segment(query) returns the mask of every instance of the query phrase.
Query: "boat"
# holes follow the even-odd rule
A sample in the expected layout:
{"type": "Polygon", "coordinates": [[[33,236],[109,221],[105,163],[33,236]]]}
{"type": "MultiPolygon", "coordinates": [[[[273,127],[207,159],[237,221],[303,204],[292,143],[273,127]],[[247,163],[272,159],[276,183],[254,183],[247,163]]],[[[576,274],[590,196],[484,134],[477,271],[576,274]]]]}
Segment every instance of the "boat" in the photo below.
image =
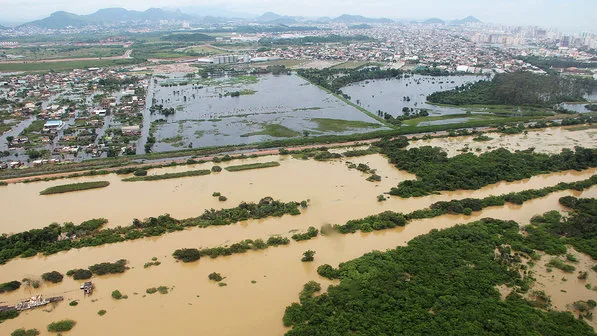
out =
{"type": "Polygon", "coordinates": [[[83,283],[80,288],[81,289],[83,290],[85,296],[86,295],[90,295],[92,294],[95,287],[93,283],[90,281],[83,283]]]}

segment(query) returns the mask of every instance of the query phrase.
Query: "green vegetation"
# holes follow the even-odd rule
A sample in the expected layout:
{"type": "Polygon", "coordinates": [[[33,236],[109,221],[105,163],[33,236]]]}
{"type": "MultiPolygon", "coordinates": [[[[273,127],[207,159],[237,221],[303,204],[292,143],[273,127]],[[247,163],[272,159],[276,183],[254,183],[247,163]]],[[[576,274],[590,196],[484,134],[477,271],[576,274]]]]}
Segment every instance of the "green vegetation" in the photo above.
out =
{"type": "Polygon", "coordinates": [[[148,268],[152,266],[158,266],[162,263],[159,261],[158,261],[156,257],[153,257],[151,262],[148,262],[144,264],[144,268],[148,268]]]}
{"type": "Polygon", "coordinates": [[[72,276],[74,280],[84,280],[88,279],[92,277],[92,272],[88,270],[82,269],[72,269],[74,270],[70,270],[65,274],[68,276],[72,276]]]}
{"type": "Polygon", "coordinates": [[[76,322],[72,320],[63,320],[55,322],[54,322],[48,325],[47,329],[51,332],[63,332],[70,331],[76,324],[76,322]]]}
{"type": "Polygon", "coordinates": [[[551,107],[556,104],[569,101],[585,101],[584,94],[590,92],[597,82],[591,80],[574,77],[566,77],[555,75],[540,75],[527,72],[515,72],[517,73],[498,74],[490,81],[482,81],[472,84],[463,85],[453,90],[433,93],[427,97],[428,101],[435,103],[457,105],[483,104],[492,105],[527,105],[551,107]]]}
{"type": "Polygon", "coordinates": [[[186,263],[187,262],[191,262],[199,260],[201,256],[201,254],[199,250],[194,248],[186,248],[182,249],[178,249],[173,253],[173,257],[178,260],[180,260],[186,263]]]}
{"type": "Polygon", "coordinates": [[[280,163],[276,161],[272,161],[270,162],[260,163],[246,164],[233,166],[225,167],[224,169],[230,172],[242,171],[244,170],[259,169],[264,168],[275,167],[280,166],[280,163]]]}
{"type": "Polygon", "coordinates": [[[19,312],[17,310],[11,309],[10,310],[2,311],[0,311],[0,322],[1,324],[4,320],[11,319],[15,318],[19,316],[19,312]]]}
{"type": "Polygon", "coordinates": [[[479,135],[473,138],[473,141],[483,142],[484,141],[489,141],[493,139],[493,138],[490,137],[483,134],[479,134],[479,135]]]}
{"type": "Polygon", "coordinates": [[[1,284],[0,285],[0,293],[4,293],[13,291],[19,289],[21,285],[21,282],[15,280],[15,281],[6,282],[1,284]]]}
{"type": "Polygon", "coordinates": [[[378,153],[377,152],[377,150],[375,148],[371,147],[369,149],[359,150],[353,150],[345,151],[345,152],[341,154],[346,157],[356,157],[374,154],[378,153]]]}
{"type": "Polygon", "coordinates": [[[223,280],[224,279],[221,275],[221,274],[214,272],[213,272],[208,275],[208,279],[214,281],[219,282],[223,280]]]}
{"type": "Polygon", "coordinates": [[[181,231],[188,227],[206,227],[214,225],[228,225],[250,219],[259,219],[269,217],[280,217],[286,214],[295,215],[300,215],[299,202],[282,202],[274,200],[270,197],[265,197],[257,203],[248,203],[242,202],[235,208],[217,210],[211,209],[204,212],[201,216],[180,220],[164,215],[148,218],[143,221],[134,218],[132,225],[123,227],[100,229],[108,221],[104,219],[93,219],[77,225],[66,223],[62,226],[55,224],[39,229],[34,229],[24,232],[11,235],[0,235],[0,265],[17,256],[32,256],[39,252],[47,255],[76,248],[116,243],[145,237],[160,236],[169,232],[181,231]],[[67,239],[59,239],[62,234],[66,235],[67,239]]]}
{"type": "Polygon", "coordinates": [[[71,61],[49,62],[38,62],[16,63],[4,63],[0,64],[0,72],[13,72],[17,71],[34,72],[65,71],[69,71],[75,69],[81,69],[93,67],[112,67],[132,65],[134,64],[141,63],[142,60],[136,59],[129,59],[101,60],[83,60],[71,61]]]}
{"type": "Polygon", "coordinates": [[[121,292],[118,290],[113,290],[111,294],[112,298],[117,299],[115,300],[119,300],[125,298],[127,297],[125,296],[123,296],[121,292]]]}
{"type": "Polygon", "coordinates": [[[158,175],[140,176],[133,177],[129,178],[126,178],[121,181],[126,182],[148,181],[152,181],[177,178],[195,176],[199,176],[208,175],[212,172],[209,170],[194,170],[190,171],[174,173],[167,173],[158,175]]]}
{"type": "Polygon", "coordinates": [[[528,291],[533,279],[525,273],[519,272],[523,255],[514,254],[508,246],[523,239],[516,222],[485,219],[481,221],[440,231],[436,230],[411,240],[407,246],[384,252],[373,252],[351,261],[342,263],[338,270],[340,281],[339,285],[331,285],[326,293],[313,297],[314,293],[320,290],[318,283],[309,283],[299,295],[299,302],[287,307],[283,319],[284,325],[293,328],[285,335],[378,334],[383,335],[414,334],[437,335],[452,334],[465,335],[594,335],[592,328],[569,313],[536,309],[520,295],[528,291]],[[503,301],[497,288],[499,284],[512,288],[512,293],[503,301]]]}
{"type": "Polygon", "coordinates": [[[155,287],[151,287],[153,288],[147,288],[146,291],[147,294],[153,294],[157,292],[157,288],[155,287]]]}
{"type": "Polygon", "coordinates": [[[321,86],[330,91],[337,94],[341,94],[340,89],[348,84],[371,79],[394,78],[401,78],[403,73],[402,71],[394,69],[386,70],[382,70],[378,67],[369,67],[371,68],[359,69],[334,69],[328,68],[320,70],[316,69],[300,69],[296,72],[299,76],[303,77],[315,85],[321,86]],[[342,76],[337,75],[342,74],[342,76]]]}
{"type": "Polygon", "coordinates": [[[552,258],[545,266],[557,268],[567,273],[572,273],[575,271],[575,267],[571,265],[565,263],[561,260],[557,258],[552,258]]]}
{"type": "Polygon", "coordinates": [[[244,134],[240,137],[247,137],[261,135],[272,136],[270,137],[286,138],[295,137],[300,135],[300,133],[293,130],[287,127],[277,124],[264,124],[264,129],[260,131],[244,134]]]}
{"type": "Polygon", "coordinates": [[[219,201],[222,202],[227,201],[227,197],[222,195],[221,194],[218,198],[219,201]]]}
{"type": "Polygon", "coordinates": [[[208,256],[211,258],[216,258],[220,256],[228,256],[234,254],[244,253],[250,250],[262,250],[270,247],[274,247],[282,245],[288,245],[290,242],[289,238],[277,236],[271,236],[265,241],[258,239],[255,240],[249,239],[223,247],[206,248],[201,250],[191,249],[198,251],[192,253],[197,253],[201,256],[208,256]]]}
{"type": "Polygon", "coordinates": [[[340,275],[340,274],[339,270],[333,268],[331,265],[327,264],[322,264],[324,265],[319,266],[317,270],[317,273],[321,276],[331,280],[338,279],[340,275]]]}
{"type": "Polygon", "coordinates": [[[310,226],[307,231],[308,232],[293,234],[291,238],[296,241],[300,241],[309,240],[315,237],[319,234],[319,230],[312,226],[310,226]]]}
{"type": "Polygon", "coordinates": [[[303,253],[303,257],[301,259],[302,262],[310,262],[314,261],[314,256],[316,252],[312,250],[308,250],[303,253]]]}
{"type": "Polygon", "coordinates": [[[168,294],[168,287],[164,286],[159,286],[157,289],[157,291],[161,294],[168,294]]]}
{"type": "Polygon", "coordinates": [[[409,180],[401,182],[397,188],[392,188],[390,194],[405,198],[424,196],[440,191],[457,190],[475,190],[490,184],[502,181],[516,181],[549,172],[554,172],[574,169],[579,170],[597,166],[597,150],[576,147],[574,151],[565,148],[560,154],[549,155],[533,153],[532,149],[513,153],[505,149],[499,149],[476,156],[472,153],[462,154],[449,158],[442,149],[428,146],[406,150],[401,149],[403,142],[392,140],[378,142],[381,152],[387,156],[390,162],[398,168],[417,175],[418,180],[409,180]]]}
{"type": "Polygon", "coordinates": [[[161,294],[168,294],[169,289],[165,286],[159,286],[158,288],[154,287],[146,289],[146,293],[149,294],[153,294],[157,292],[158,292],[161,294]]]}
{"type": "Polygon", "coordinates": [[[69,302],[69,306],[76,306],[80,303],[76,300],[71,301],[69,302]]]}
{"type": "Polygon", "coordinates": [[[11,336],[36,336],[40,334],[40,332],[36,329],[29,329],[27,330],[23,328],[21,328],[16,330],[11,333],[11,336]]]}
{"type": "Polygon", "coordinates": [[[313,118],[309,121],[315,122],[317,125],[316,130],[322,132],[344,132],[351,129],[376,128],[382,127],[380,124],[372,123],[361,121],[355,121],[338,119],[318,118],[313,118]]]}
{"type": "Polygon", "coordinates": [[[221,172],[222,170],[222,168],[221,167],[216,165],[217,166],[213,166],[211,169],[212,172],[221,172]]]}
{"type": "MultiPolygon", "coordinates": [[[[491,206],[503,206],[506,202],[514,204],[522,204],[529,200],[545,196],[556,191],[569,190],[583,190],[597,184],[597,174],[586,180],[570,183],[564,183],[540,189],[533,189],[496,196],[491,196],[481,199],[469,198],[458,200],[434,202],[429,208],[416,210],[408,214],[404,214],[388,211],[361,219],[349,220],[345,225],[334,225],[333,230],[345,234],[358,231],[369,232],[376,230],[390,229],[399,226],[404,226],[409,221],[417,219],[432,218],[446,214],[463,214],[474,211],[478,211],[491,206]]],[[[543,231],[546,229],[536,230],[533,226],[543,218],[538,217],[531,220],[531,224],[523,229],[528,233],[527,244],[551,254],[562,254],[566,252],[565,246],[561,243],[554,243],[553,238],[543,231]]],[[[587,243],[578,244],[577,250],[587,243]]],[[[561,217],[555,217],[557,221],[561,217]]]]}
{"type": "Polygon", "coordinates": [[[110,183],[107,181],[96,181],[94,182],[86,182],[69,184],[50,187],[40,192],[40,195],[47,195],[54,194],[71,192],[91,189],[108,187],[110,183]]]}
{"type": "Polygon", "coordinates": [[[102,309],[103,310],[100,310],[96,313],[100,316],[102,316],[106,314],[107,312],[106,310],[102,309]]]}
{"type": "Polygon", "coordinates": [[[125,265],[127,264],[127,260],[121,259],[113,263],[106,262],[93,265],[89,267],[89,270],[95,275],[116,274],[123,273],[129,268],[125,265]]]}
{"type": "Polygon", "coordinates": [[[60,273],[56,271],[51,271],[53,272],[47,272],[42,274],[42,279],[49,282],[56,283],[62,282],[63,278],[63,274],[60,273]]]}
{"type": "Polygon", "coordinates": [[[227,284],[222,282],[218,283],[219,288],[220,287],[224,287],[228,285],[227,284]]]}

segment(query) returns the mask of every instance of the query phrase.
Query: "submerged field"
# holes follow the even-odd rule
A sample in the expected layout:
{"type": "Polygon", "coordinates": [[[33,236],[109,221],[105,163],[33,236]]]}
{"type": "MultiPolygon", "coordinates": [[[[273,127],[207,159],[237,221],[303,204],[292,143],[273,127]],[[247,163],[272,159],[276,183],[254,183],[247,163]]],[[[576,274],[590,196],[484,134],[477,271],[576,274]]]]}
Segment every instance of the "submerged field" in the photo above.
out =
{"type": "Polygon", "coordinates": [[[211,80],[176,78],[159,79],[148,97],[166,108],[174,108],[176,112],[167,118],[156,112],[151,116],[151,120],[165,119],[165,122],[156,123],[155,137],[157,141],[153,151],[164,151],[182,148],[252,143],[268,140],[319,135],[363,133],[385,128],[382,124],[353,107],[300,78],[294,75],[263,75],[234,77],[211,80]],[[174,83],[189,83],[184,85],[169,86],[174,83]]]}

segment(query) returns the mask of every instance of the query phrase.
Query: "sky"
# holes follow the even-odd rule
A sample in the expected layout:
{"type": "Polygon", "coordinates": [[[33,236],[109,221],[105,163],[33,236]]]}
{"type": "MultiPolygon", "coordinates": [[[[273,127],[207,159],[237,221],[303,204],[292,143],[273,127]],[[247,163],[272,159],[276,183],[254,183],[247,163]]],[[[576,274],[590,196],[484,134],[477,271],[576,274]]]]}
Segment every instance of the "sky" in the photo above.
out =
{"type": "Polygon", "coordinates": [[[283,15],[317,17],[322,16],[332,17],[347,13],[375,17],[388,17],[394,19],[423,19],[433,17],[448,19],[462,18],[471,15],[489,23],[499,23],[513,25],[534,25],[557,28],[566,31],[588,31],[597,33],[597,0],[366,0],[303,0],[298,2],[274,0],[229,0],[218,3],[218,0],[49,0],[0,0],[0,20],[11,22],[23,22],[44,17],[55,11],[63,10],[79,14],[89,14],[101,8],[116,7],[139,10],[145,10],[151,7],[164,8],[180,8],[190,6],[205,6],[220,8],[230,11],[254,14],[258,15],[268,11],[272,11],[283,15]]]}

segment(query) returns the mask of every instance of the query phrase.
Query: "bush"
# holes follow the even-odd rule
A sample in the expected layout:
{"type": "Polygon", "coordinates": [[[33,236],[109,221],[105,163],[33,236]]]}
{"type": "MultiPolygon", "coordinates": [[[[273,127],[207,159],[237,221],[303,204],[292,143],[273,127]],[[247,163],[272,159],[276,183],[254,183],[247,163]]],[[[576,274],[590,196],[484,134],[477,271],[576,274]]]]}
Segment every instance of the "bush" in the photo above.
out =
{"type": "Polygon", "coordinates": [[[98,311],[98,315],[101,316],[105,315],[107,311],[103,309],[98,311]]]}
{"type": "Polygon", "coordinates": [[[134,176],[147,176],[148,173],[146,169],[139,169],[134,171],[134,176]]]}
{"type": "Polygon", "coordinates": [[[267,243],[268,246],[273,246],[286,245],[290,243],[290,241],[288,238],[277,236],[273,236],[268,238],[267,243]]]}
{"type": "Polygon", "coordinates": [[[36,336],[40,334],[40,332],[36,329],[32,329],[26,330],[23,328],[15,330],[11,334],[11,336],[36,336]]]}
{"type": "Polygon", "coordinates": [[[70,270],[66,273],[68,277],[69,276],[72,276],[74,280],[83,280],[88,279],[92,277],[92,272],[88,270],[82,269],[73,269],[75,270],[70,270]]]}
{"type": "Polygon", "coordinates": [[[21,282],[15,280],[15,281],[8,282],[0,284],[0,293],[3,293],[13,291],[19,289],[21,285],[21,282]]]}
{"type": "Polygon", "coordinates": [[[157,292],[158,291],[157,288],[154,287],[146,289],[146,293],[149,294],[153,294],[157,292]]]}
{"type": "Polygon", "coordinates": [[[127,261],[128,260],[122,259],[114,263],[105,262],[93,265],[88,268],[93,274],[98,275],[113,274],[122,273],[129,268],[126,267],[127,261]]]}
{"type": "Polygon", "coordinates": [[[216,165],[217,166],[213,166],[211,169],[212,172],[221,172],[222,170],[222,168],[221,167],[216,165]]]}
{"type": "Polygon", "coordinates": [[[309,227],[306,233],[300,233],[294,234],[291,238],[296,241],[299,241],[308,240],[317,236],[319,232],[319,230],[314,227],[310,226],[312,227],[309,227]]]}
{"type": "Polygon", "coordinates": [[[183,248],[185,249],[180,249],[176,250],[173,254],[173,257],[178,260],[180,260],[184,262],[192,262],[200,259],[201,255],[200,251],[198,249],[194,248],[183,248]]]}
{"type": "Polygon", "coordinates": [[[76,324],[76,322],[72,320],[63,320],[55,322],[54,322],[48,325],[47,330],[51,332],[61,332],[70,331],[76,324]]]}
{"type": "Polygon", "coordinates": [[[76,300],[72,300],[74,301],[69,302],[69,306],[76,306],[78,305],[78,301],[76,300]]]}
{"type": "Polygon", "coordinates": [[[63,275],[60,273],[56,271],[51,271],[53,272],[47,272],[43,274],[41,276],[44,281],[46,281],[54,283],[58,283],[62,281],[63,279],[63,275]]]}
{"type": "Polygon", "coordinates": [[[334,269],[331,265],[327,264],[326,264],[319,266],[317,269],[317,273],[321,276],[327,278],[331,280],[335,279],[339,279],[340,273],[338,269],[334,269]]]}
{"type": "Polygon", "coordinates": [[[15,318],[19,316],[19,312],[17,310],[11,309],[10,310],[2,311],[0,311],[0,323],[5,320],[15,318]]]}
{"type": "Polygon", "coordinates": [[[222,278],[221,274],[214,272],[213,272],[208,275],[208,279],[211,280],[218,282],[222,281],[223,280],[223,276],[222,278]]]}
{"type": "Polygon", "coordinates": [[[161,294],[168,294],[168,287],[164,286],[159,286],[157,289],[157,291],[161,294]]]}
{"type": "Polygon", "coordinates": [[[472,209],[470,208],[464,208],[462,214],[463,212],[463,214],[468,216],[472,214],[472,209]]]}
{"type": "Polygon", "coordinates": [[[221,196],[221,193],[219,192],[213,192],[212,195],[213,197],[217,197],[221,196]]]}
{"type": "Polygon", "coordinates": [[[218,200],[222,202],[226,201],[227,199],[228,198],[222,195],[218,197],[218,200]]]}
{"type": "Polygon", "coordinates": [[[312,250],[308,250],[303,253],[303,256],[301,260],[303,262],[309,262],[314,261],[314,256],[316,252],[312,250]]]}
{"type": "Polygon", "coordinates": [[[123,296],[119,290],[114,290],[111,294],[112,298],[117,299],[115,300],[119,300],[123,298],[123,296]]]}

